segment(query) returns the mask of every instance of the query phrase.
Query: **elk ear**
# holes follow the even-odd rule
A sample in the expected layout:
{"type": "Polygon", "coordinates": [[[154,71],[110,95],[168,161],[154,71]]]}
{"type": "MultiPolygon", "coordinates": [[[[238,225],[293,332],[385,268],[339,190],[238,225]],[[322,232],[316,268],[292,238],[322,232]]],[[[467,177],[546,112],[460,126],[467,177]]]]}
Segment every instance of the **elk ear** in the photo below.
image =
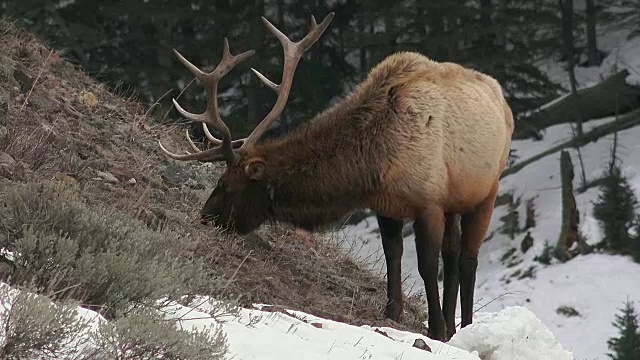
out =
{"type": "Polygon", "coordinates": [[[266,169],[266,163],[263,159],[257,158],[249,160],[245,166],[244,170],[248,177],[252,180],[262,180],[266,169]]]}

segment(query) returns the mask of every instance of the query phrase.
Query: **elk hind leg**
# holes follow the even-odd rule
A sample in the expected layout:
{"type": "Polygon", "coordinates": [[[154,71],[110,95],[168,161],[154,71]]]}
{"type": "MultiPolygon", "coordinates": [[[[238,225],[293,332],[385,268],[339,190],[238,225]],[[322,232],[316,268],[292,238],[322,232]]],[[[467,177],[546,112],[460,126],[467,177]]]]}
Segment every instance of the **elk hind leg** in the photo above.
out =
{"type": "Polygon", "coordinates": [[[418,270],[425,284],[428,309],[428,337],[435,340],[445,341],[445,325],[443,313],[440,305],[437,275],[438,277],[438,265],[444,231],[444,211],[441,209],[427,209],[415,219],[414,225],[416,249],[418,261],[418,270]]]}
{"type": "Polygon", "coordinates": [[[472,323],[473,305],[473,300],[479,249],[482,244],[490,222],[499,185],[498,181],[496,181],[489,195],[472,211],[463,215],[461,220],[462,236],[462,245],[459,268],[460,282],[461,317],[462,317],[461,326],[462,328],[472,323]]]}
{"type": "Polygon", "coordinates": [[[443,313],[446,326],[446,340],[448,340],[456,333],[455,324],[455,316],[459,285],[459,266],[461,241],[460,222],[460,216],[457,214],[447,214],[445,218],[445,228],[444,232],[442,253],[444,278],[443,295],[443,313]]]}
{"type": "Polygon", "coordinates": [[[401,259],[403,251],[403,240],[402,235],[403,221],[382,216],[377,214],[377,220],[381,235],[387,270],[387,302],[385,312],[386,317],[397,322],[400,321],[403,308],[403,303],[401,283],[401,259]]]}

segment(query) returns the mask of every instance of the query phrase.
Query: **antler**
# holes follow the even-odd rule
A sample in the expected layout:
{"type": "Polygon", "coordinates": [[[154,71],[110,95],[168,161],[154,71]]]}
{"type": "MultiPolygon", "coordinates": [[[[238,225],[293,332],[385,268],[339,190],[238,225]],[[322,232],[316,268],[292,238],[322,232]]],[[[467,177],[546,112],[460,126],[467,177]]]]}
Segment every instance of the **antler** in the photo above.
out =
{"type": "Polygon", "coordinates": [[[211,73],[205,73],[192,64],[174,49],[175,54],[185,67],[187,67],[204,86],[207,92],[207,107],[205,112],[201,114],[195,114],[187,112],[172,98],[173,103],[177,110],[185,117],[191,120],[201,122],[206,136],[215,147],[205,151],[200,151],[190,138],[187,131],[187,138],[192,148],[197,153],[182,155],[178,155],[170,152],[159,142],[160,149],[168,156],[177,160],[186,160],[213,161],[225,160],[228,165],[233,164],[236,156],[234,150],[250,150],[281,114],[288,99],[296,67],[305,51],[318,40],[333,19],[335,12],[330,12],[319,25],[311,15],[311,28],[308,34],[301,40],[294,43],[266,19],[262,17],[264,24],[279,40],[283,48],[284,56],[284,62],[281,83],[277,85],[253,68],[250,69],[270,88],[278,94],[276,102],[271,110],[251,133],[248,137],[231,141],[230,131],[218,113],[217,94],[217,86],[220,79],[224,76],[235,66],[254,54],[253,49],[237,55],[230,55],[227,37],[224,41],[223,59],[211,73]],[[207,124],[213,125],[222,135],[222,139],[215,138],[207,128],[207,124]]]}
{"type": "Polygon", "coordinates": [[[278,95],[276,102],[272,109],[251,133],[247,138],[243,139],[244,143],[240,147],[240,149],[251,149],[256,143],[272,125],[275,120],[280,116],[288,99],[296,67],[305,51],[316,42],[331,22],[335,14],[334,12],[330,12],[323,20],[320,24],[317,23],[315,17],[311,15],[311,27],[309,33],[301,40],[294,43],[264,17],[261,18],[268,30],[276,36],[282,45],[284,54],[284,62],[281,82],[278,86],[252,67],[251,69],[265,85],[275,91],[278,95]]]}
{"type": "Polygon", "coordinates": [[[183,57],[178,51],[174,49],[174,53],[180,62],[202,83],[206,90],[207,94],[207,106],[205,112],[201,114],[195,114],[188,112],[181,107],[174,98],[172,100],[174,105],[179,112],[185,117],[191,120],[203,123],[206,137],[217,147],[204,151],[200,151],[190,139],[187,131],[187,138],[190,144],[197,153],[184,155],[178,155],[170,152],[159,142],[160,149],[168,156],[177,160],[188,160],[215,161],[224,160],[229,164],[233,164],[235,157],[234,149],[244,143],[244,139],[232,141],[230,131],[219,115],[217,99],[217,86],[221,78],[225,76],[231,69],[254,54],[254,50],[247,51],[238,55],[231,55],[227,38],[225,36],[223,55],[222,59],[215,69],[209,73],[205,73],[183,57]],[[214,137],[207,129],[206,124],[210,124],[222,134],[221,140],[214,137]]]}

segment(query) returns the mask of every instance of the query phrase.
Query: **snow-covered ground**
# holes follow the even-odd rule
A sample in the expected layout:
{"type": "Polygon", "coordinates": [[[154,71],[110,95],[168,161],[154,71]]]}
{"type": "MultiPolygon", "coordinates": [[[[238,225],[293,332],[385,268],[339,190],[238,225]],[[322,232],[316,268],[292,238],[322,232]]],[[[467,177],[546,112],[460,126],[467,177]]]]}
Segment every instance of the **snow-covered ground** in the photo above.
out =
{"type": "MultiPolygon", "coordinates": [[[[496,313],[478,313],[474,324],[460,331],[447,344],[432,340],[421,335],[385,327],[354,326],[317,317],[302,312],[286,310],[282,312],[266,311],[262,310],[265,305],[256,304],[254,309],[241,309],[238,314],[210,317],[215,302],[205,298],[194,301],[198,305],[192,308],[174,304],[161,309],[167,318],[180,319],[179,326],[184,329],[211,330],[221,326],[230,347],[226,358],[240,360],[325,359],[338,360],[343,359],[400,360],[419,359],[430,360],[478,360],[482,359],[501,360],[573,360],[571,353],[563,349],[559,342],[534,314],[523,307],[510,307],[496,313]],[[425,350],[412,346],[417,339],[422,340],[431,350],[425,350]]],[[[79,308],[78,316],[90,322],[85,334],[73,342],[92,347],[86,335],[106,319],[92,311],[79,308]]],[[[18,290],[10,288],[8,296],[0,300],[0,306],[5,307],[18,290]]],[[[5,340],[4,326],[0,326],[0,346],[5,340]]],[[[0,325],[6,320],[0,317],[0,325]]],[[[0,283],[3,288],[9,285],[0,283]]]]}
{"type": "MultiPolygon", "coordinates": [[[[525,233],[519,234],[513,240],[497,231],[502,225],[500,218],[507,213],[507,205],[495,208],[488,234],[491,238],[481,247],[476,286],[476,308],[493,313],[514,305],[523,306],[532,311],[577,359],[608,359],[606,340],[617,333],[611,322],[626,299],[640,303],[640,286],[638,280],[640,266],[627,257],[598,254],[577,257],[564,264],[553,263],[547,267],[532,259],[543,250],[545,240],[554,246],[560,233],[561,211],[559,152],[531,164],[501,181],[501,194],[511,193],[522,200],[518,210],[521,228],[526,218],[526,201],[533,198],[536,214],[536,226],[529,230],[534,240],[533,247],[524,254],[519,249],[525,233]],[[559,306],[570,306],[579,312],[580,316],[568,317],[555,313],[559,306]],[[513,247],[516,251],[504,262],[500,259],[513,247]],[[533,271],[532,277],[519,278],[526,270],[533,271]]],[[[576,74],[580,87],[591,86],[612,74],[615,67],[629,69],[628,83],[640,84],[640,38],[626,40],[626,31],[603,32],[599,39],[599,49],[610,52],[600,67],[578,68],[576,74]]],[[[375,217],[370,217],[355,225],[344,228],[339,235],[344,238],[344,246],[374,269],[386,273],[375,217]]],[[[624,171],[636,193],[640,193],[640,127],[618,133],[619,151],[624,171]]],[[[522,161],[572,137],[572,131],[568,123],[548,128],[542,141],[525,140],[513,142],[513,147],[522,161]]],[[[606,167],[613,136],[611,135],[581,148],[587,180],[598,178],[606,167]]],[[[575,197],[580,214],[580,229],[590,244],[598,242],[603,236],[592,214],[592,204],[598,193],[598,188],[593,188],[575,197]]],[[[403,256],[404,286],[406,290],[424,292],[421,278],[418,273],[413,234],[405,237],[405,250],[403,256]]],[[[550,63],[541,66],[553,79],[566,85],[566,76],[563,69],[564,64],[550,63]]],[[[580,165],[576,151],[568,149],[573,161],[575,172],[574,188],[580,184],[580,165]]],[[[585,124],[585,131],[615,119],[593,119],[585,124]]]]}

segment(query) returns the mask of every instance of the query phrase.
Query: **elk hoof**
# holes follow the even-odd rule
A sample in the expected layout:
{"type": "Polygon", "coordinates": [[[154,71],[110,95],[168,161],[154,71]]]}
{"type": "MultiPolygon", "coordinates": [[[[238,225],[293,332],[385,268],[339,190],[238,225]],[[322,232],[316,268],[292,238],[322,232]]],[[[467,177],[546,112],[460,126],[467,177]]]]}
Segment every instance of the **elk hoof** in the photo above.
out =
{"type": "Polygon", "coordinates": [[[447,327],[446,336],[445,342],[447,342],[454,336],[456,332],[455,327],[451,330],[450,331],[447,327]]]}
{"type": "Polygon", "coordinates": [[[396,322],[398,322],[401,320],[402,310],[402,304],[398,302],[394,301],[392,301],[386,305],[385,314],[386,318],[387,318],[396,322]]]}
{"type": "Polygon", "coordinates": [[[445,337],[445,332],[443,328],[435,327],[429,327],[427,336],[431,339],[439,341],[444,342],[448,341],[448,338],[445,337]]]}

